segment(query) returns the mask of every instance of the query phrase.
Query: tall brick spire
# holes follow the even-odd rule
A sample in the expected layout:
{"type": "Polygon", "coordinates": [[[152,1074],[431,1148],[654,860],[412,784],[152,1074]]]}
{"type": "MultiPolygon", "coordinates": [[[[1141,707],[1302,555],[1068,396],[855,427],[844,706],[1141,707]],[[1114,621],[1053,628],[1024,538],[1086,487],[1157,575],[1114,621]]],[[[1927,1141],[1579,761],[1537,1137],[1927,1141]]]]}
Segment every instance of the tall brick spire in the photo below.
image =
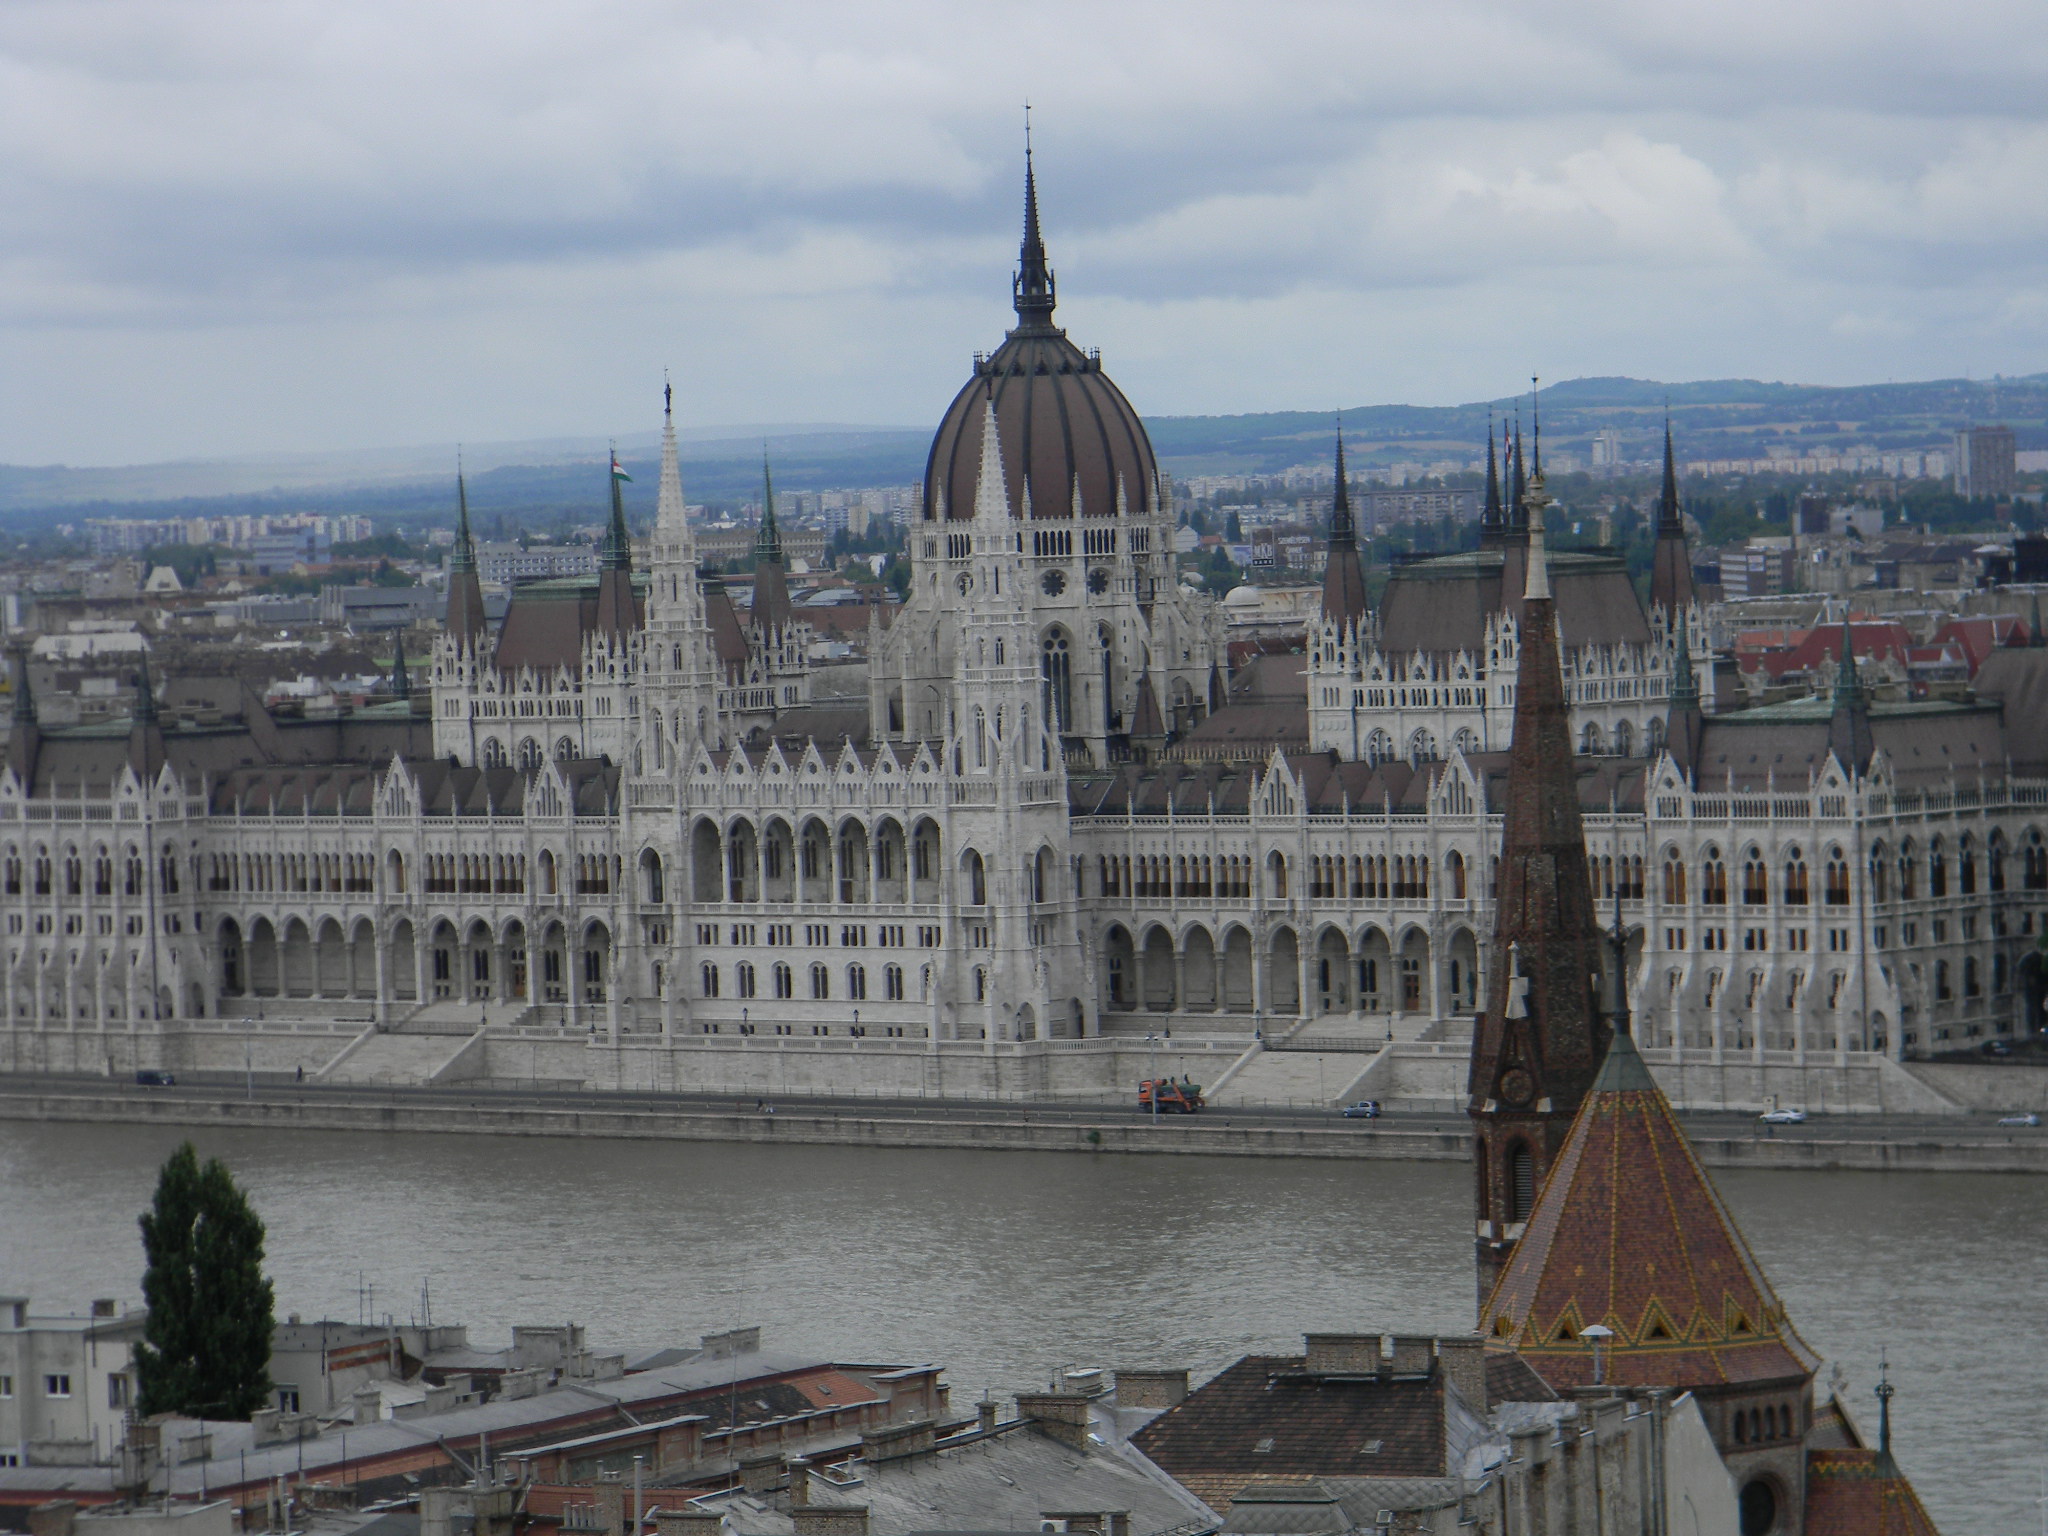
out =
{"type": "Polygon", "coordinates": [[[1555,608],[1545,560],[1543,516],[1549,504],[1540,467],[1531,477],[1524,507],[1528,532],[1526,584],[1521,602],[1517,682],[1487,1006],[1476,1022],[1468,1088],[1478,1177],[1477,1258],[1482,1303],[1513,1250],[1545,1178],[1607,1050],[1611,1029],[1598,1003],[1599,942],[1580,812],[1568,708],[1562,679],[1555,608]]]}

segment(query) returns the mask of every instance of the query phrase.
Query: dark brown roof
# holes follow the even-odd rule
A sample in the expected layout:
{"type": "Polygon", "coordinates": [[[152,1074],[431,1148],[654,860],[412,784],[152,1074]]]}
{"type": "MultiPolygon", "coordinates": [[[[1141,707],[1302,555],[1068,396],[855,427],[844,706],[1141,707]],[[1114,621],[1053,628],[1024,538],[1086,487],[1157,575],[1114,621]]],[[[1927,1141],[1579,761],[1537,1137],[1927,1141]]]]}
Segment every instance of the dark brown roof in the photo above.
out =
{"type": "Polygon", "coordinates": [[[2004,738],[2016,769],[2034,776],[2048,771],[2048,647],[1995,649],[1984,661],[1974,681],[1978,698],[2003,705],[2004,738]]]}
{"type": "Polygon", "coordinates": [[[986,401],[993,399],[1011,514],[1035,518],[1108,517],[1116,513],[1120,491],[1131,516],[1149,514],[1156,505],[1157,466],[1152,447],[1136,410],[1102,370],[1099,358],[1086,355],[1058,328],[1020,324],[962,387],[942,419],[927,460],[923,517],[972,518],[981,463],[986,401]],[[1030,506],[1022,502],[1028,481],[1030,506]]]}
{"type": "MultiPolygon", "coordinates": [[[[1395,569],[1380,603],[1380,646],[1389,655],[1462,651],[1483,654],[1487,617],[1502,608],[1504,551],[1492,549],[1438,557],[1395,569]]],[[[1651,637],[1644,611],[1622,560],[1594,553],[1552,550],[1549,561],[1559,631],[1566,646],[1593,644],[1647,644],[1651,637]]]]}
{"type": "Polygon", "coordinates": [[[1446,1394],[1442,1372],[1381,1379],[1318,1377],[1304,1373],[1305,1357],[1245,1356],[1131,1437],[1140,1451],[1213,1508],[1222,1509],[1248,1484],[1267,1477],[1440,1477],[1446,1475],[1448,1447],[1446,1394]]]}
{"type": "MultiPolygon", "coordinates": [[[[1696,788],[1708,794],[1730,786],[1743,791],[1763,790],[1773,782],[1791,792],[1803,791],[1811,775],[1820,771],[1830,756],[1829,702],[1819,698],[1705,716],[1695,775],[1696,788]]],[[[1888,758],[1896,781],[1903,788],[1943,787],[1957,774],[1999,776],[2005,774],[2006,730],[1998,706],[1932,702],[1870,705],[1872,743],[1888,758]]],[[[2027,682],[2015,692],[2008,715],[2024,733],[2039,734],[2037,719],[2023,714],[2037,684],[2027,682]]],[[[2033,652],[2000,653],[2026,657],[2033,652]]]]}
{"type": "MultiPolygon", "coordinates": [[[[599,581],[595,577],[579,581],[565,580],[531,584],[514,590],[498,638],[494,664],[503,672],[529,667],[548,672],[564,667],[573,673],[580,670],[583,637],[599,628],[599,581]]],[[[644,624],[645,594],[636,588],[634,600],[635,625],[644,624]]]]}

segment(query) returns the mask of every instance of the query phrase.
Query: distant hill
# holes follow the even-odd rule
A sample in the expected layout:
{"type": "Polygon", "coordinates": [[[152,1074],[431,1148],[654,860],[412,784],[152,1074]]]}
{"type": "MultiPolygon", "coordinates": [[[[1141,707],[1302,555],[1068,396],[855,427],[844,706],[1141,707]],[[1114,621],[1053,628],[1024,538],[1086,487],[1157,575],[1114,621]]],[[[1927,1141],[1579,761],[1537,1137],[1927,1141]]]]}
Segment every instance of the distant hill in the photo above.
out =
{"type": "MultiPolygon", "coordinates": [[[[1997,421],[2013,426],[2021,448],[2048,448],[2048,373],[1983,381],[1957,379],[1830,388],[1741,379],[1670,383],[1614,377],[1562,381],[1543,390],[1545,444],[1583,456],[1593,432],[1619,430],[1625,458],[1655,455],[1667,404],[1684,458],[1755,457],[1769,444],[1795,442],[1817,452],[1861,443],[1886,451],[1941,446],[1958,427],[1997,421]]],[[[284,510],[347,512],[422,521],[452,517],[452,452],[437,446],[319,455],[288,455],[95,469],[0,466],[0,516],[19,527],[92,517],[216,515],[284,510]]],[[[1529,402],[1515,397],[1442,407],[1383,404],[1332,410],[1146,419],[1162,464],[1172,473],[1268,473],[1325,458],[1339,414],[1356,463],[1476,456],[1483,446],[1490,416],[1503,425],[1529,402]]],[[[758,491],[762,440],[766,437],[779,485],[794,489],[905,484],[921,477],[932,428],[829,425],[708,428],[688,436],[683,448],[686,493],[693,500],[738,501],[758,491]]],[[[554,439],[472,446],[466,450],[473,509],[534,525],[601,516],[606,498],[603,439],[554,439]]],[[[644,434],[619,440],[622,457],[636,478],[625,492],[634,517],[650,516],[655,498],[655,437],[644,434]]]]}

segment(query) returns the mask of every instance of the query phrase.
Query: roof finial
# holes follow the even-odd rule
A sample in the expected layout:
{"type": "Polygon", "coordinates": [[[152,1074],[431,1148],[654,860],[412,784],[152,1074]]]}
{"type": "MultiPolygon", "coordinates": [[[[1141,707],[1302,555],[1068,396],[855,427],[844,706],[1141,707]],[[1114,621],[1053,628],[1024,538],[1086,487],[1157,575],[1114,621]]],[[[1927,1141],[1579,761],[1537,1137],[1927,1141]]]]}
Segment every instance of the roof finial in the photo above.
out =
{"type": "Polygon", "coordinates": [[[1018,272],[1013,281],[1013,303],[1019,319],[1019,329],[1051,329],[1051,317],[1056,301],[1054,276],[1048,265],[1041,232],[1035,186],[1035,172],[1030,135],[1029,107],[1026,103],[1026,179],[1024,221],[1018,272]]]}
{"type": "Polygon", "coordinates": [[[1542,473],[1541,460],[1540,417],[1540,382],[1537,376],[1532,375],[1532,433],[1533,437],[1532,452],[1532,475],[1540,477],[1542,473]]]}
{"type": "Polygon", "coordinates": [[[665,419],[672,419],[672,384],[670,378],[669,371],[665,366],[664,371],[664,413],[665,419]]]}
{"type": "Polygon", "coordinates": [[[1880,1433],[1879,1456],[1886,1461],[1891,1461],[1890,1403],[1897,1390],[1888,1380],[1888,1361],[1885,1351],[1881,1346],[1880,1357],[1880,1379],[1873,1391],[1879,1402],[1880,1414],[1880,1433]]]}

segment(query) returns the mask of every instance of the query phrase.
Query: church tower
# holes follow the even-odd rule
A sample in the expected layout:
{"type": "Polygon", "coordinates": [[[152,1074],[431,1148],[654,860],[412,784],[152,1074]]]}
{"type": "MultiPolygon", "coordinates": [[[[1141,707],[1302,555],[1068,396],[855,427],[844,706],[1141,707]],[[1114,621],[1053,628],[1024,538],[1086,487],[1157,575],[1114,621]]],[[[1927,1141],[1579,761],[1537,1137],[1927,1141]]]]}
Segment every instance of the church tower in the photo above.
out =
{"type": "Polygon", "coordinates": [[[1475,1022],[1468,1092],[1477,1180],[1477,1265],[1482,1303],[1514,1250],[1560,1146],[1606,1052],[1611,1030],[1598,1005],[1599,939],[1582,827],[1569,710],[1563,687],[1556,613],[1544,547],[1543,515],[1549,505],[1539,461],[1526,493],[1527,575],[1521,607],[1516,690],[1487,1005],[1475,1022]]]}
{"type": "Polygon", "coordinates": [[[1321,604],[1308,629],[1308,689],[1311,741],[1319,747],[1335,746],[1340,753],[1355,760],[1363,750],[1364,694],[1352,681],[1363,673],[1375,645],[1340,433],[1336,449],[1335,482],[1321,604]]]}

